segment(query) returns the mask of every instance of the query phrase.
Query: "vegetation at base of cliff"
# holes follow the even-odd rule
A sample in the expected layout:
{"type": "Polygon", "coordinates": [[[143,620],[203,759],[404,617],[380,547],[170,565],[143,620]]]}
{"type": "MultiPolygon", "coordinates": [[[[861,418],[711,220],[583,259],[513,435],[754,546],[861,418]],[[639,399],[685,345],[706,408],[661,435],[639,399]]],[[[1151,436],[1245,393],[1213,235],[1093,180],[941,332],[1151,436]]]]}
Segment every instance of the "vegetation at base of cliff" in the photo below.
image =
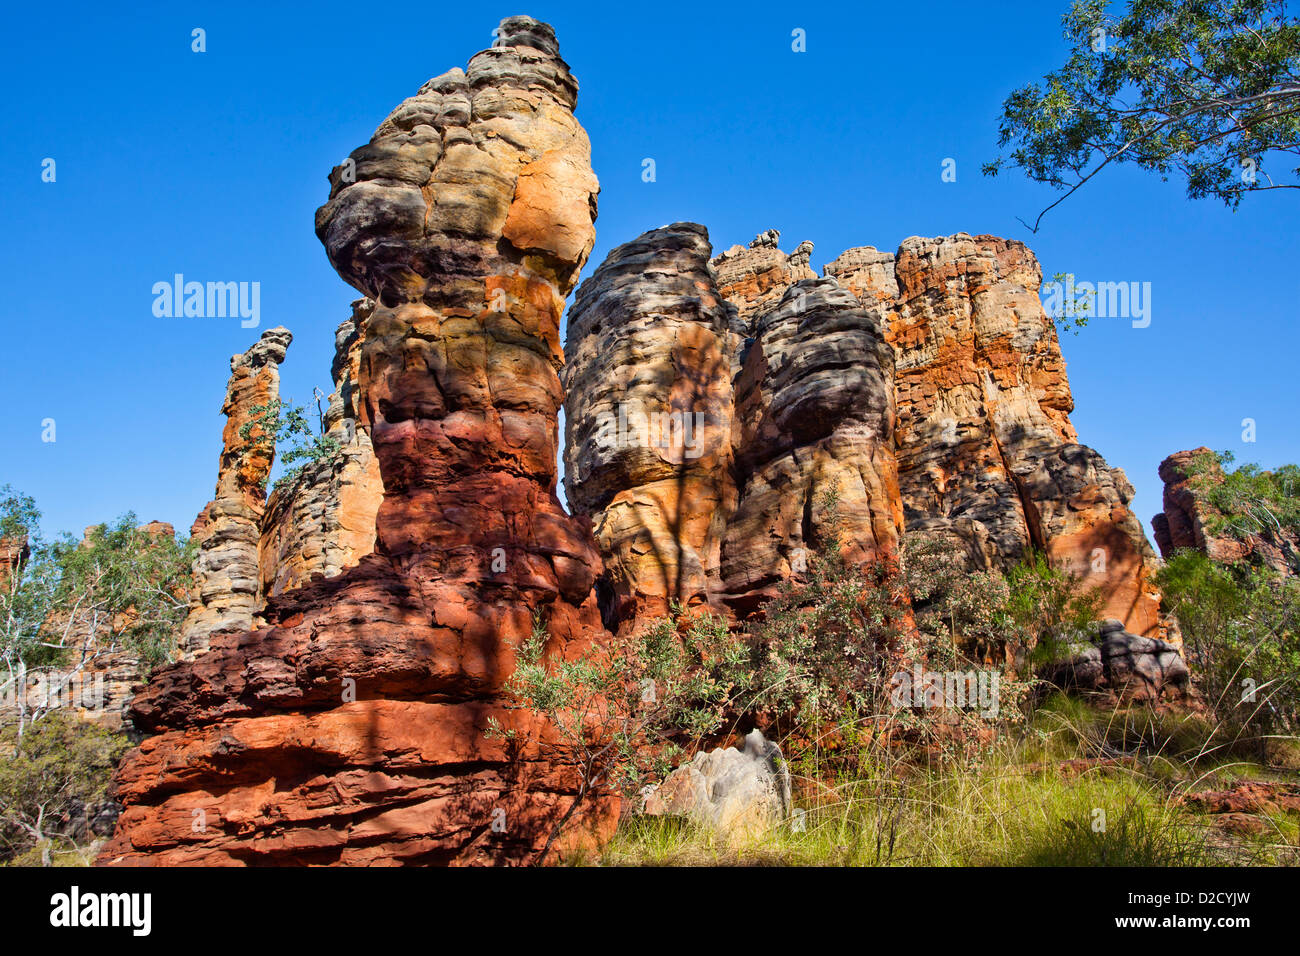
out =
{"type": "Polygon", "coordinates": [[[129,745],[125,735],[56,711],[27,726],[22,734],[15,723],[0,729],[0,863],[49,866],[57,862],[86,865],[89,846],[96,836],[89,828],[86,810],[105,800],[112,770],[129,745]]]}
{"type": "Polygon", "coordinates": [[[1123,14],[1110,13],[1108,0],[1074,0],[1061,22],[1070,51],[1066,63],[1041,81],[1016,90],[1005,100],[998,145],[1012,150],[984,167],[985,175],[996,175],[1006,164],[1023,171],[1027,177],[1065,192],[1028,226],[1035,233],[1045,214],[1111,164],[1130,163],[1166,179],[1175,172],[1185,177],[1188,198],[1215,197],[1234,210],[1247,193],[1300,187],[1300,169],[1288,168],[1300,151],[1300,22],[1282,0],[1226,0],[1222,4],[1179,0],[1131,0],[1123,14]]]}
{"type": "Polygon", "coordinates": [[[1300,579],[1278,576],[1258,568],[1219,565],[1198,552],[1184,550],[1171,555],[1158,575],[1166,609],[1176,615],[1183,638],[1186,657],[1206,705],[1218,720],[1223,738],[1256,741],[1260,746],[1273,735],[1293,735],[1300,731],[1300,579]]]}
{"type": "Polygon", "coordinates": [[[318,404],[315,427],[305,406],[294,404],[290,401],[276,399],[266,405],[254,405],[251,410],[253,418],[240,427],[239,436],[243,439],[261,444],[268,458],[278,455],[283,471],[272,487],[291,486],[305,469],[320,462],[332,460],[343,448],[337,437],[326,433],[323,414],[318,404]]]}
{"type": "Polygon", "coordinates": [[[962,866],[1119,866],[1300,865],[1300,827],[1295,814],[1276,810],[1257,815],[1257,832],[1236,833],[1185,803],[1188,792],[1279,774],[1266,768],[1205,753],[1204,742],[1213,729],[1196,715],[1168,715],[1142,708],[1118,711],[1097,708],[1075,699],[1051,696],[1019,734],[1003,736],[963,763],[923,760],[906,767],[878,761],[878,754],[864,749],[855,774],[831,781],[809,778],[797,779],[801,828],[778,827],[756,840],[737,844],[676,817],[630,817],[598,858],[581,861],[603,865],[962,866]]]}
{"type": "Polygon", "coordinates": [[[855,568],[841,558],[833,496],[820,504],[827,521],[822,548],[767,607],[751,638],[755,683],[735,696],[734,726],[756,720],[777,737],[794,778],[798,820],[742,845],[679,819],[628,815],[598,861],[605,865],[1110,865],[1151,866],[1300,864],[1300,789],[1291,785],[1281,803],[1265,801],[1248,813],[1204,813],[1188,795],[1218,787],[1283,785],[1300,767],[1300,740],[1295,735],[1300,652],[1296,629],[1297,583],[1250,569],[1222,567],[1197,554],[1177,554],[1160,573],[1168,609],[1178,613],[1201,695],[1179,710],[1062,695],[1034,676],[1038,666],[1061,655],[1096,628],[1100,599],[1068,573],[1032,552],[1008,572],[969,571],[955,539],[920,535],[906,540],[900,560],[855,568]],[[889,672],[908,659],[925,661],[927,668],[958,671],[992,665],[1003,673],[996,711],[898,706],[889,672]],[[914,628],[903,618],[910,602],[914,628]]]}
{"type": "MultiPolygon", "coordinates": [[[[127,513],[111,523],[91,527],[80,540],[66,533],[47,541],[39,528],[40,513],[32,499],[6,486],[0,487],[0,536],[26,540],[28,549],[0,583],[0,680],[10,692],[23,674],[46,667],[64,680],[93,668],[96,661],[121,650],[139,659],[143,669],[168,660],[173,652],[176,632],[186,613],[193,544],[188,540],[139,528],[135,514],[127,513]]],[[[43,710],[39,704],[28,710],[17,694],[20,723],[39,717],[43,710]]]]}
{"type": "MultiPolygon", "coordinates": [[[[616,637],[573,661],[547,657],[548,630],[544,618],[536,617],[531,635],[516,647],[516,667],[504,689],[548,722],[574,754],[580,779],[578,794],[552,829],[538,862],[542,860],[589,794],[604,786],[632,799],[648,780],[662,778],[679,752],[678,739],[698,740],[719,730],[738,683],[744,683],[745,648],[732,638],[725,623],[709,615],[686,616],[675,604],[671,615],[639,633],[616,637]]],[[[517,733],[490,718],[486,736],[521,746],[517,733]]]]}

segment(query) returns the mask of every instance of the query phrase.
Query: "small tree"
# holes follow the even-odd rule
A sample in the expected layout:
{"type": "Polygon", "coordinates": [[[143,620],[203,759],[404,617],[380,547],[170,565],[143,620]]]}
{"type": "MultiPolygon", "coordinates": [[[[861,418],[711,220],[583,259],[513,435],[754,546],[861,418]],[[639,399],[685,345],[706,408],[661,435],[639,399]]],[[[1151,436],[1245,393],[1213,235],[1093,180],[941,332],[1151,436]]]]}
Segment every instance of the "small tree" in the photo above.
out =
{"type": "Polygon", "coordinates": [[[1189,662],[1206,703],[1236,735],[1250,729],[1257,733],[1262,752],[1267,735],[1279,728],[1294,729],[1300,719],[1300,581],[1257,569],[1221,566],[1197,551],[1183,550],[1171,555],[1157,577],[1167,609],[1177,616],[1189,662]]]}
{"type": "MultiPolygon", "coordinates": [[[[628,797],[638,793],[647,780],[667,772],[684,739],[697,740],[721,727],[726,707],[746,680],[744,646],[729,634],[726,622],[706,611],[687,614],[674,602],[669,616],[642,630],[594,645],[586,655],[573,661],[547,656],[548,630],[541,616],[536,617],[531,635],[516,650],[516,668],[505,688],[525,706],[546,719],[575,758],[580,784],[574,800],[553,827],[537,861],[542,862],[565,827],[590,794],[609,787],[628,797]]],[[[514,740],[515,733],[491,719],[487,735],[514,740]]]]}
{"type": "Polygon", "coordinates": [[[817,502],[823,516],[820,534],[806,560],[807,573],[784,582],[777,596],[763,607],[763,620],[754,628],[753,643],[757,687],[753,706],[767,708],[779,715],[792,716],[815,734],[851,715],[877,713],[885,696],[909,630],[906,588],[895,556],[885,555],[861,568],[844,558],[839,539],[841,527],[837,488],[830,486],[819,494],[817,502]]]}
{"type": "Polygon", "coordinates": [[[77,849],[77,827],[73,815],[83,812],[86,806],[104,798],[113,768],[129,745],[126,736],[57,712],[26,729],[21,735],[15,725],[0,729],[0,849],[0,859],[8,860],[35,850],[42,865],[51,865],[52,851],[60,846],[77,849]]]}
{"type": "MultiPolygon", "coordinates": [[[[1112,163],[1130,163],[1166,178],[1175,170],[1186,178],[1188,198],[1216,197],[1234,209],[1246,194],[1263,190],[1300,188],[1300,183],[1275,180],[1265,169],[1266,160],[1300,156],[1300,23],[1281,0],[1131,0],[1124,16],[1107,13],[1108,0],[1075,0],[1061,22],[1072,51],[1064,66],[1046,76],[1042,85],[1023,86],[1005,100],[998,145],[1015,144],[1008,161],[1030,178],[1066,192],[1040,213],[1030,229],[1036,233],[1044,215],[1112,163]]],[[[1003,156],[983,168],[986,175],[996,175],[1008,160],[1003,156]]],[[[1287,169],[1287,176],[1300,175],[1300,169],[1287,169]]]]}
{"type": "Polygon", "coordinates": [[[326,433],[323,412],[318,403],[315,426],[305,407],[277,399],[267,404],[254,406],[251,410],[253,418],[240,427],[240,438],[261,442],[269,454],[278,450],[279,461],[285,469],[274,485],[292,484],[307,466],[334,458],[343,447],[336,437],[326,433]]]}

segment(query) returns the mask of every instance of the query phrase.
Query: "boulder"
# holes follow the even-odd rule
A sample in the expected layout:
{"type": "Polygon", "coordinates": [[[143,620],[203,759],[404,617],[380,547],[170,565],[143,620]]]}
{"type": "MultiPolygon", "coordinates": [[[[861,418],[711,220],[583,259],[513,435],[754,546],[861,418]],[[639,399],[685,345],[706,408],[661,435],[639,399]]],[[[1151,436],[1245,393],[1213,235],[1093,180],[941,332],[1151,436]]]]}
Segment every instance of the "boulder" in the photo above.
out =
{"type": "Polygon", "coordinates": [[[760,730],[753,730],[745,738],[741,748],[725,747],[697,753],[691,761],[677,768],[660,785],[646,792],[643,808],[644,814],[656,816],[680,816],[714,830],[729,840],[743,841],[761,838],[792,817],[792,804],[790,776],[779,746],[765,739],[760,730]]]}

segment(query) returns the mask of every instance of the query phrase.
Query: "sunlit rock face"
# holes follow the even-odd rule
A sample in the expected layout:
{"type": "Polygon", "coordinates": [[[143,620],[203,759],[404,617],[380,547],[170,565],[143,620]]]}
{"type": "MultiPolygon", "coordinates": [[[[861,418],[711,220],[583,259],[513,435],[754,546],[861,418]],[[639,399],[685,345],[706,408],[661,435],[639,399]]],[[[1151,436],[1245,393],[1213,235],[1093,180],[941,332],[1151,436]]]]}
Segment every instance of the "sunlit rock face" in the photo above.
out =
{"type": "Polygon", "coordinates": [[[710,249],[706,229],[693,223],[679,223],[653,230],[615,249],[578,291],[567,329],[565,483],[568,502],[579,513],[592,516],[606,569],[606,620],[615,627],[639,617],[662,616],[674,600],[685,606],[721,603],[720,551],[728,517],[736,508],[732,473],[732,356],[742,342],[734,314],[722,299],[708,267],[710,249]]]}
{"type": "Polygon", "coordinates": [[[360,409],[359,368],[367,321],[375,306],[370,299],[353,302],[353,315],[336,329],[336,352],[332,367],[334,388],[324,412],[324,434],[336,443],[338,451],[321,460],[305,464],[296,479],[278,484],[269,497],[262,522],[259,556],[261,594],[264,600],[301,586],[317,575],[331,577],[355,565],[375,548],[377,512],[383,497],[383,484],[367,425],[360,409]]]}
{"type": "MultiPolygon", "coordinates": [[[[988,236],[906,240],[894,254],[867,247],[849,249],[825,266],[820,280],[808,268],[809,242],[787,255],[779,247],[779,233],[769,229],[746,247],[735,246],[689,274],[730,306],[732,426],[730,473],[736,504],[715,511],[709,541],[717,540],[717,521],[724,523],[717,566],[718,587],[689,590],[745,617],[800,567],[824,522],[821,490],[838,488],[845,552],[862,563],[895,550],[904,532],[938,533],[958,542],[972,567],[1008,569],[1035,548],[1103,592],[1106,614],[1140,637],[1163,634],[1153,577],[1155,557],[1129,507],[1133,492],[1124,474],[1079,441],[1068,415],[1074,406],[1054,324],[1040,303],[1041,268],[1023,244],[988,236]]],[[[667,520],[624,517],[655,480],[654,467],[683,476],[689,470],[634,449],[604,450],[594,438],[601,415],[641,389],[653,408],[667,408],[668,383],[683,375],[671,347],[675,317],[695,294],[678,271],[637,267],[665,251],[679,225],[645,234],[607,262],[580,293],[579,304],[593,318],[570,332],[568,490],[575,508],[594,517],[616,596],[662,591],[662,555],[697,541],[647,530],[672,527],[667,520]]],[[[721,470],[704,481],[704,487],[723,489],[721,470]]],[[[718,380],[710,413],[726,392],[718,380]]]]}
{"type": "Polygon", "coordinates": [[[259,582],[259,545],[266,502],[266,488],[274,458],[274,444],[256,427],[244,436],[245,427],[279,399],[279,367],[293,338],[287,329],[277,328],[263,332],[259,341],[242,354],[231,357],[231,372],[222,409],[225,419],[215,496],[200,513],[191,530],[198,543],[189,613],[178,637],[183,656],[192,657],[205,651],[215,635],[237,633],[251,628],[263,602],[259,582]]]}
{"type": "MultiPolygon", "coordinates": [[[[264,628],[214,639],[209,652],[159,672],[132,708],[138,725],[156,733],[125,759],[116,778],[124,813],[100,860],[107,864],[462,864],[531,862],[577,790],[577,771],[550,727],[520,710],[501,691],[514,666],[513,647],[541,617],[556,655],[574,655],[605,637],[592,585],[602,569],[589,529],[566,514],[555,496],[561,308],[594,241],[596,179],[590,168],[588,138],[572,114],[577,88],[549,26],[523,16],[502,20],[496,46],[427,84],[396,108],[367,144],[332,172],[330,199],[317,213],[317,232],[339,274],[375,302],[360,345],[358,413],[369,430],[385,493],[377,512],[375,549],[354,567],[268,599],[264,628]],[[515,743],[485,736],[490,720],[518,733],[515,743]]],[[[597,795],[577,817],[571,840],[610,829],[618,805],[597,795]]]]}
{"type": "Polygon", "coordinates": [[[833,279],[817,279],[798,257],[783,254],[767,234],[714,260],[703,226],[679,222],[650,232],[616,249],[579,289],[568,331],[566,489],[571,506],[593,519],[606,568],[606,611],[619,624],[664,613],[666,602],[708,603],[718,610],[749,613],[802,565],[826,518],[822,491],[838,488],[843,544],[848,557],[863,562],[896,548],[901,524],[893,446],[892,352],[882,338],[879,309],[865,307],[833,279]],[[667,433],[678,421],[686,426],[681,436],[667,433]],[[737,298],[728,305],[721,294],[729,288],[737,298]]]}
{"type": "Polygon", "coordinates": [[[1007,567],[1033,546],[1103,592],[1105,616],[1118,619],[1134,634],[1156,637],[1161,631],[1158,594],[1153,583],[1155,556],[1129,506],[1134,491],[1121,470],[1110,468],[1097,452],[1080,444],[1068,416],[1074,406],[1054,324],[1040,303],[1041,270],[1032,253],[1021,243],[990,236],[907,239],[895,254],[892,272],[881,254],[872,249],[850,250],[826,267],[865,301],[876,301],[889,311],[885,333],[896,354],[899,481],[908,530],[949,531],[965,543],[975,565],[1007,567]]]}

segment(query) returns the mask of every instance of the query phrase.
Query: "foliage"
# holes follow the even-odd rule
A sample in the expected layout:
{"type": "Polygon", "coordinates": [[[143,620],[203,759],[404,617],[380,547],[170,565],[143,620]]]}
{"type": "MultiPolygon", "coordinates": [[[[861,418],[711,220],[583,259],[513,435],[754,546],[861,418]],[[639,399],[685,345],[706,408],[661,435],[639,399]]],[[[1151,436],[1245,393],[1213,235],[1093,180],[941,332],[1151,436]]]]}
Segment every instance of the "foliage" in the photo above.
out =
{"type": "MultiPolygon", "coordinates": [[[[631,797],[651,778],[667,773],[682,737],[696,741],[721,727],[728,704],[748,679],[744,646],[730,634],[725,621],[707,612],[689,614],[674,602],[670,615],[639,631],[595,645],[583,656],[570,661],[547,653],[548,629],[539,616],[531,633],[516,649],[516,668],[505,688],[529,709],[546,718],[576,757],[581,780],[577,797],[552,830],[541,855],[541,860],[586,797],[596,790],[610,786],[631,797]]],[[[488,735],[514,740],[516,731],[504,729],[492,718],[488,735]]]]}
{"type": "MultiPolygon", "coordinates": [[[[146,666],[168,660],[174,649],[174,636],[186,612],[193,543],[170,535],[154,535],[136,526],[137,518],[129,512],[112,523],[89,528],[83,541],[66,534],[48,542],[41,536],[34,501],[6,487],[0,490],[0,528],[26,531],[31,553],[0,585],[0,660],[5,668],[4,679],[10,691],[33,668],[48,667],[63,684],[92,667],[96,660],[121,649],[131,652],[146,666]]],[[[17,693],[19,728],[41,717],[45,704],[29,709],[17,693]]]]}
{"type": "Polygon", "coordinates": [[[52,853],[59,848],[77,848],[77,828],[73,819],[85,806],[103,799],[114,765],[129,745],[126,736],[62,713],[52,713],[19,735],[17,725],[0,729],[0,820],[0,859],[8,860],[33,850],[39,861],[49,866],[52,853]]]}
{"type": "Polygon", "coordinates": [[[1010,154],[984,166],[985,175],[996,175],[1008,162],[1034,180],[1068,192],[1040,214],[1031,229],[1036,232],[1044,215],[1111,163],[1131,163],[1166,180],[1174,171],[1186,178],[1188,198],[1216,197],[1234,209],[1248,192],[1300,187],[1298,183],[1275,181],[1265,170],[1266,160],[1300,153],[1300,25],[1282,0],[1132,0],[1121,17],[1107,13],[1108,0],[1075,0],[1061,22],[1072,52],[1062,68],[1048,74],[1041,85],[1031,84],[1013,92],[1004,103],[999,136],[1000,147],[1013,146],[1010,154]]]}
{"type": "Polygon", "coordinates": [[[316,423],[314,427],[305,406],[277,399],[267,404],[254,406],[251,410],[253,417],[239,428],[240,438],[262,444],[269,458],[278,448],[280,464],[286,468],[274,484],[292,484],[306,467],[331,459],[339,453],[342,447],[337,438],[325,432],[323,417],[318,411],[316,423]]]}
{"type": "Polygon", "coordinates": [[[1209,506],[1204,516],[1206,530],[1213,535],[1228,535],[1242,541],[1251,535],[1261,535],[1277,542],[1283,535],[1300,535],[1300,467],[1290,463],[1272,471],[1265,471],[1255,464],[1244,464],[1232,471],[1227,470],[1235,459],[1230,451],[1218,453],[1203,453],[1192,458],[1187,467],[1189,481],[1196,498],[1209,506]]]}
{"type": "Polygon", "coordinates": [[[1300,715],[1300,580],[1276,577],[1263,570],[1219,565],[1198,552],[1184,550],[1171,555],[1157,577],[1168,609],[1177,617],[1189,662],[1205,700],[1220,719],[1237,731],[1257,730],[1260,740],[1279,728],[1294,730],[1300,715]]]}
{"type": "Polygon", "coordinates": [[[1042,552],[1032,550],[1005,574],[995,569],[969,571],[961,554],[948,539],[917,533],[906,540],[904,554],[905,579],[916,608],[916,623],[923,632],[982,661],[1000,657],[1015,669],[1023,669],[1028,662],[1052,659],[1060,653],[1062,645],[1089,632],[1100,614],[1102,595],[1065,570],[1053,566],[1042,552]]]}
{"type": "Polygon", "coordinates": [[[839,540],[838,492],[832,485],[820,495],[817,503],[823,515],[822,532],[806,560],[807,573],[784,582],[778,594],[763,607],[763,619],[753,634],[757,704],[781,714],[792,714],[815,731],[857,714],[880,713],[908,626],[905,588],[896,561],[886,557],[861,570],[843,558],[839,540]]]}

